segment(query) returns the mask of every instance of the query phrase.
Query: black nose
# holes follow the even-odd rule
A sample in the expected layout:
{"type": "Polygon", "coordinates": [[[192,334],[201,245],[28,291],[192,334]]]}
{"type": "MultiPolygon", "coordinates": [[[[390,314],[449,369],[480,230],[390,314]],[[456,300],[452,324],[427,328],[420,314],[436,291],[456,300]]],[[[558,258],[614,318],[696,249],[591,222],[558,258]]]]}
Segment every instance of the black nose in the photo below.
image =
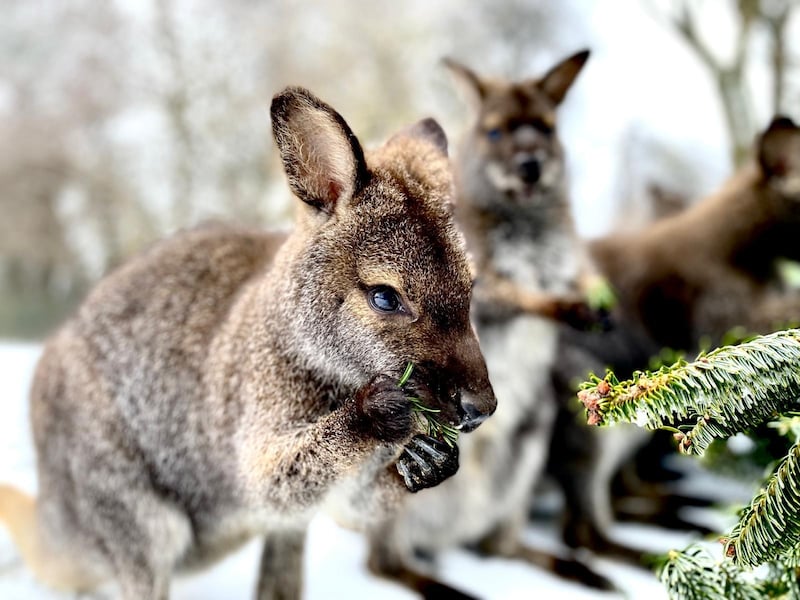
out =
{"type": "Polygon", "coordinates": [[[518,162],[517,167],[519,177],[526,183],[531,184],[537,183],[541,175],[541,167],[539,161],[533,157],[527,157],[518,162]]]}
{"type": "Polygon", "coordinates": [[[474,430],[490,416],[490,413],[483,413],[473,404],[467,400],[463,400],[460,405],[461,421],[459,428],[461,432],[470,432],[474,430]]]}

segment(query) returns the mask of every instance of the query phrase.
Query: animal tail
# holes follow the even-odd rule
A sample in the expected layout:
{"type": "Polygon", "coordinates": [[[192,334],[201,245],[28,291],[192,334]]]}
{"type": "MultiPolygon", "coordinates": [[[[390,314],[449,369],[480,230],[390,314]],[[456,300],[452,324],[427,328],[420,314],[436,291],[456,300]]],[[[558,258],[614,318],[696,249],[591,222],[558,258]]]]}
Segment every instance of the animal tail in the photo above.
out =
{"type": "Polygon", "coordinates": [[[88,591],[97,584],[84,574],[77,564],[73,563],[67,553],[57,552],[43,544],[38,523],[35,498],[9,485],[0,484],[0,523],[6,527],[24,562],[39,581],[55,589],[74,592],[88,591]]]}
{"type": "Polygon", "coordinates": [[[36,531],[35,498],[9,485],[0,484],[0,520],[9,532],[12,539],[26,563],[31,563],[37,554],[36,531]]]}

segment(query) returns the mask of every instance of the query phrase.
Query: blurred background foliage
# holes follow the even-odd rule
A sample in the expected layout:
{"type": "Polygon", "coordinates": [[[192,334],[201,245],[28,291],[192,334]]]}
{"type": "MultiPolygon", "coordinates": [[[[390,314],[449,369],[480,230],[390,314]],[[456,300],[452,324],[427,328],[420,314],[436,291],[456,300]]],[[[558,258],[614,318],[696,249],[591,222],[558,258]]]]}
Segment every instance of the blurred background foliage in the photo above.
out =
{"type": "Polygon", "coordinates": [[[290,223],[291,204],[269,132],[268,99],[286,84],[306,85],[341,112],[366,145],[378,142],[399,127],[429,114],[441,120],[453,143],[468,122],[468,111],[441,67],[439,59],[448,54],[488,75],[533,77],[564,56],[586,46],[593,50],[592,60],[564,108],[562,136],[570,159],[573,199],[581,232],[593,236],[613,228],[636,228],[712,190],[746,156],[755,133],[779,110],[800,118],[800,13],[797,0],[592,0],[356,1],[305,2],[296,0],[4,0],[0,36],[0,337],[42,337],[64,318],[97,279],[130,255],[170,232],[214,217],[279,227],[290,223]]]}

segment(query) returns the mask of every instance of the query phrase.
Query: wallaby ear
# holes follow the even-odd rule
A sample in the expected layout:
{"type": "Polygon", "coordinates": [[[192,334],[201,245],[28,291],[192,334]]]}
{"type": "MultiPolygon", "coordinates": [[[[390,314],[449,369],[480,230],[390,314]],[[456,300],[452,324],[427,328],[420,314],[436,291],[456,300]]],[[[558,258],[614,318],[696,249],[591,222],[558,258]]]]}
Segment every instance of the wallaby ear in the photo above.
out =
{"type": "Polygon", "coordinates": [[[439,150],[444,156],[448,156],[448,141],[445,132],[435,119],[431,118],[426,118],[404,128],[397,133],[390,139],[390,143],[399,138],[409,138],[419,139],[427,142],[439,150]]]}
{"type": "Polygon", "coordinates": [[[467,67],[449,57],[444,57],[442,60],[443,65],[447,68],[454,77],[458,85],[463,88],[470,97],[470,100],[476,104],[480,104],[485,98],[487,94],[487,87],[484,81],[473,71],[467,67]]]}
{"type": "Polygon", "coordinates": [[[537,83],[540,90],[542,90],[555,105],[559,105],[563,100],[576,78],[589,58],[590,52],[588,49],[577,53],[562,61],[549,70],[537,83]]]}
{"type": "Polygon", "coordinates": [[[329,214],[334,211],[337,203],[354,195],[365,185],[369,176],[363,151],[357,139],[341,116],[328,105],[303,88],[290,87],[273,97],[271,111],[273,132],[292,191],[304,202],[329,214]]]}
{"type": "Polygon", "coordinates": [[[790,118],[783,116],[776,116],[765,131],[759,137],[757,143],[758,160],[765,175],[770,176],[782,177],[792,174],[793,172],[800,173],[800,129],[790,118]]]}

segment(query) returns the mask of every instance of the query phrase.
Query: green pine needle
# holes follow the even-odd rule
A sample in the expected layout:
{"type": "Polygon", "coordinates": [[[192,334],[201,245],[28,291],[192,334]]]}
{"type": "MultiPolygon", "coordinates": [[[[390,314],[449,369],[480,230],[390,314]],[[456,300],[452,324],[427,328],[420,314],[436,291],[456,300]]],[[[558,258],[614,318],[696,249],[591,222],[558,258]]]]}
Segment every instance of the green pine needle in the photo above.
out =
{"type": "Polygon", "coordinates": [[[606,278],[596,275],[593,279],[586,292],[586,301],[590,308],[594,310],[605,310],[609,311],[613,309],[617,303],[617,298],[613,288],[610,283],[606,278]]]}
{"type": "MultiPolygon", "coordinates": [[[[435,409],[427,406],[418,398],[414,397],[408,397],[412,410],[415,414],[421,426],[428,436],[440,439],[445,442],[448,446],[452,447],[456,444],[459,434],[458,430],[451,426],[440,422],[436,419],[434,415],[441,412],[439,409],[435,409]]],[[[399,387],[403,387],[408,381],[413,371],[413,363],[408,363],[406,368],[398,383],[399,387]]]]}
{"type": "Polygon", "coordinates": [[[800,541],[800,454],[800,443],[793,446],[769,479],[765,486],[740,516],[740,520],[726,540],[725,552],[739,565],[754,567],[779,557],[796,557],[796,551],[800,541]]]}
{"type": "Polygon", "coordinates": [[[697,545],[693,545],[681,552],[670,551],[659,570],[659,579],[668,589],[671,600],[761,600],[767,597],[764,592],[766,582],[758,581],[728,561],[715,561],[707,550],[697,545]]]}

